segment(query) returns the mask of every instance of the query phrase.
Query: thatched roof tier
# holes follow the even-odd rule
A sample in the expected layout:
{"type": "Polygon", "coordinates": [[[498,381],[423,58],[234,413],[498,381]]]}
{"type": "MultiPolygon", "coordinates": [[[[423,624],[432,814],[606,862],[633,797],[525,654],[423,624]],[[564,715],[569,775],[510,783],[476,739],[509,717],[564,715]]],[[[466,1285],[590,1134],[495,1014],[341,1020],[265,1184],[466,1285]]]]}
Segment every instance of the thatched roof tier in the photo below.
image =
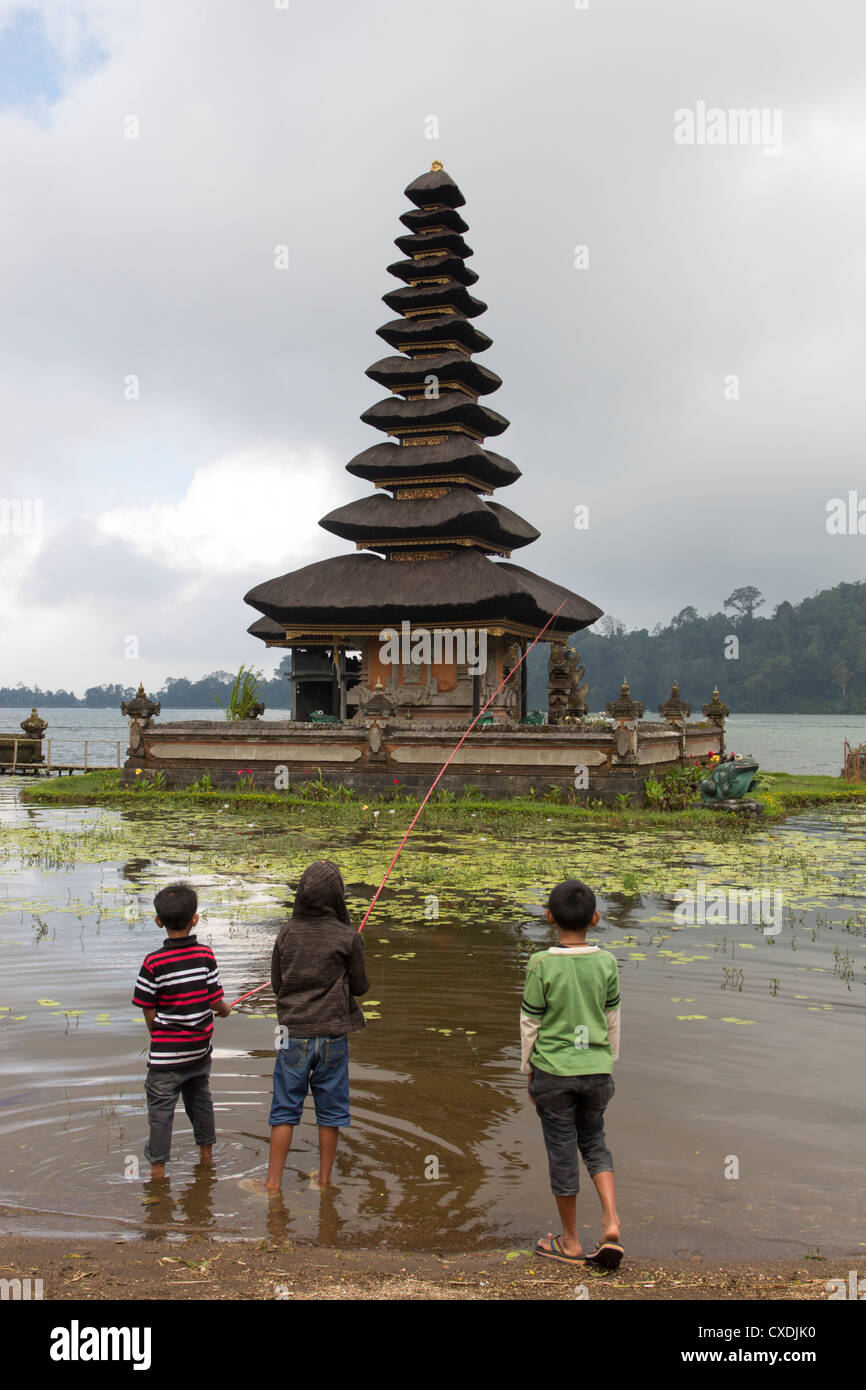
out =
{"type": "Polygon", "coordinates": [[[456,184],[441,167],[427,172],[410,183],[404,191],[406,197],[419,208],[427,208],[440,205],[452,208],[456,208],[465,205],[465,198],[456,184]]]}
{"type": "Polygon", "coordinates": [[[407,391],[425,391],[428,376],[437,377],[440,392],[450,387],[451,382],[459,383],[475,395],[491,394],[503,384],[499,376],[482,365],[473,361],[460,352],[452,351],[411,360],[402,355],[383,358],[367,369],[366,375],[381,385],[401,394],[407,391]]]}
{"type": "Polygon", "coordinates": [[[509,485],[521,476],[520,470],[508,459],[483,447],[468,436],[455,432],[437,445],[405,446],[385,442],[374,445],[355,456],[345,467],[349,473],[385,487],[396,486],[397,481],[428,479],[471,479],[491,490],[509,485]]]}
{"type": "Polygon", "coordinates": [[[271,642],[284,642],[285,631],[282,625],[267,617],[263,617],[258,619],[247,628],[247,632],[251,635],[259,638],[266,643],[271,642]]]}
{"type": "Polygon", "coordinates": [[[433,538],[464,539],[496,552],[514,549],[536,540],[540,533],[520,516],[499,504],[486,502],[468,487],[455,487],[440,497],[396,500],[383,493],[352,502],[331,512],[320,520],[320,526],[338,536],[360,543],[377,542],[375,549],[388,549],[388,542],[433,538]]]}
{"type": "Polygon", "coordinates": [[[423,256],[433,251],[446,250],[453,256],[464,258],[471,257],[474,253],[459,234],[442,228],[432,233],[418,233],[403,235],[395,239],[395,244],[406,257],[423,256]]]}
{"type": "Polygon", "coordinates": [[[245,598],[265,619],[251,626],[254,635],[289,646],[308,642],[344,642],[408,620],[416,626],[479,626],[517,636],[536,636],[562,602],[562,612],[544,636],[558,641],[598,620],[601,610],[575,593],[512,564],[496,559],[537,539],[539,532],[516,513],[486,498],[488,494],[515,481],[521,473],[511,461],[482,447],[485,438],[503,433],[509,421],[478,400],[501,387],[500,377],[471,358],[491,346],[491,339],[471,323],[487,306],[467,290],[478,278],[464,263],[473,253],[462,237],[468,226],[455,210],[464,204],[463,194],[437,162],[405,190],[414,207],[400,218],[408,233],[395,240],[406,259],[388,267],[403,284],[383,296],[384,302],[401,317],[378,328],[378,334],[398,355],[381,358],[366,373],[392,394],[363,413],[362,421],[398,439],[366,448],[347,464],[347,471],[376,485],[377,494],[328,512],[319,525],[359,547],[357,553],[319,562],[254,587],[245,598]],[[430,376],[436,378],[437,398],[425,398],[430,376]],[[268,623],[283,630],[282,641],[268,623]]]}
{"type": "Polygon", "coordinates": [[[456,344],[474,354],[487,350],[492,344],[492,340],[467,319],[455,314],[437,314],[430,317],[401,318],[389,322],[377,330],[377,335],[394,348],[410,354],[424,350],[445,350],[456,344]]]}
{"type": "Polygon", "coordinates": [[[463,286],[476,284],[480,276],[458,257],[447,253],[441,256],[428,255],[417,259],[409,259],[393,263],[387,267],[389,273],[409,285],[419,281],[438,280],[445,276],[463,286]]]}
{"type": "Polygon", "coordinates": [[[447,558],[399,563],[366,553],[338,557],[315,563],[252,588],[244,600],[289,630],[309,632],[315,628],[348,634],[362,625],[399,626],[404,617],[427,627],[457,621],[536,634],[565,599],[565,604],[545,640],[575,632],[597,621],[603,611],[582,597],[510,563],[492,561],[475,549],[459,546],[447,558]]]}
{"type": "Polygon", "coordinates": [[[486,303],[470,295],[465,287],[453,281],[443,285],[413,286],[400,287],[381,296],[385,304],[395,312],[405,314],[416,314],[433,309],[445,309],[473,318],[484,312],[487,307],[486,303]]]}
{"type": "Polygon", "coordinates": [[[424,232],[432,228],[443,227],[450,231],[462,234],[469,230],[468,225],[457,212],[449,208],[442,208],[427,210],[412,208],[401,214],[399,221],[413,232],[424,232]]]}
{"type": "Polygon", "coordinates": [[[446,391],[437,398],[406,401],[393,396],[377,403],[360,416],[363,421],[381,430],[397,433],[414,430],[447,426],[460,426],[481,437],[500,435],[508,426],[508,420],[486,406],[481,405],[456,391],[446,391]]]}

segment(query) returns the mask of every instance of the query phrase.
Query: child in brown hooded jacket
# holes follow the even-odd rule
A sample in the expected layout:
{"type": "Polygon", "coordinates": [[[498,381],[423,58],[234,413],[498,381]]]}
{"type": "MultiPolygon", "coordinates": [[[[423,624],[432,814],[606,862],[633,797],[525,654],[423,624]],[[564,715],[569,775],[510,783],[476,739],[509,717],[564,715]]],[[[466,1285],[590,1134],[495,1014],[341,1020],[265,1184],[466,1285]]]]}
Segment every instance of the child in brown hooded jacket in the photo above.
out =
{"type": "Polygon", "coordinates": [[[278,934],[273,948],[271,977],[280,1027],[274,1072],[273,1097],[269,1121],[271,1129],[267,1190],[277,1191],[307,1093],[312,1089],[319,1135],[319,1187],[329,1184],[341,1126],[349,1126],[348,1033],[363,1029],[366,1022],[356,998],[369,990],[361,938],[350,922],[342,877],[334,864],[320,859],[309,866],[301,876],[291,917],[278,934]]]}

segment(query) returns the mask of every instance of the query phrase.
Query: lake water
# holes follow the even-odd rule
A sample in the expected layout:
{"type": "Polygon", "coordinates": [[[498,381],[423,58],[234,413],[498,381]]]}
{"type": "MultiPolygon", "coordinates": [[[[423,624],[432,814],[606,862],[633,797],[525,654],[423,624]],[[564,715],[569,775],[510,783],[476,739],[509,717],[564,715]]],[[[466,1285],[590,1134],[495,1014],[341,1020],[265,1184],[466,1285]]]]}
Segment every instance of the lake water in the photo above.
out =
{"type": "MultiPolygon", "coordinates": [[[[624,1040],[607,1124],[628,1251],[645,1256],[862,1255],[866,1249],[862,1061],[866,998],[866,814],[859,810],[798,816],[737,843],[704,840],[691,833],[632,834],[539,824],[504,833],[483,822],[446,831],[419,825],[364,933],[371,988],[366,1029],[351,1039],[352,1125],[340,1142],[333,1189],[323,1197],[310,1186],[318,1155],[310,1101],[296,1135],[280,1201],[268,1203],[243,1185],[265,1171],[275,1020],[269,988],[216,1025],[212,1083],[219,1129],[215,1171],[201,1177],[188,1121],[178,1109],[168,1192],[143,1182],[145,1029],[129,998],[141,959],[162,939],[151,918],[153,892],[178,876],[196,884],[203,914],[199,933],[214,948],[229,1000],[267,979],[272,941],[303,865],[326,854],[345,872],[353,920],[359,921],[410,817],[407,808],[339,830],[317,828],[312,807],[267,817],[221,804],[194,810],[146,807],[116,810],[26,806],[9,778],[0,780],[0,936],[4,965],[0,1004],[0,1217],[6,1231],[94,1238],[187,1238],[192,1232],[357,1246],[529,1249],[555,1219],[539,1126],[519,1072],[518,1011],[530,952],[553,942],[540,908],[552,883],[577,873],[598,888],[604,925],[597,938],[620,962],[624,1040]],[[672,894],[702,884],[778,890],[785,906],[774,935],[761,917],[678,924],[672,894]]],[[[588,1179],[578,1213],[585,1241],[598,1233],[597,1203],[588,1179]]]]}
{"type": "MultiPolygon", "coordinates": [[[[765,770],[798,773],[838,775],[842,764],[842,745],[845,738],[854,745],[866,741],[866,716],[818,715],[734,715],[727,722],[727,741],[730,752],[753,753],[765,770]]],[[[72,761],[82,756],[82,740],[89,739],[88,759],[96,765],[110,766],[116,763],[116,742],[121,740],[121,760],[125,760],[128,737],[128,721],[120,715],[119,709],[46,709],[39,711],[48,722],[46,738],[52,741],[51,755],[54,761],[72,761]]],[[[219,714],[215,708],[166,710],[160,717],[163,721],[212,719],[219,714]]],[[[0,707],[0,731],[15,730],[30,711],[21,708],[0,707]]],[[[264,719],[289,719],[289,710],[266,710],[264,719]]]]}

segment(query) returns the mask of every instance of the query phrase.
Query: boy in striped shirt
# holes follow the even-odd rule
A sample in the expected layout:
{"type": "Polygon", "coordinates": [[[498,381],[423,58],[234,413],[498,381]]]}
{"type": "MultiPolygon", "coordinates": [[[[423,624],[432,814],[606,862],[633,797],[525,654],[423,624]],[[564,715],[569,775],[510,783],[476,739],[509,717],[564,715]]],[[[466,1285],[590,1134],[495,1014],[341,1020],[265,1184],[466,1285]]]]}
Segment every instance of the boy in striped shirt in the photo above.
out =
{"type": "Polygon", "coordinates": [[[582,882],[573,878],[557,885],[550,894],[545,918],[559,929],[559,945],[533,954],[528,963],[520,1020],[522,1051],[521,1070],[529,1076],[528,1092],[539,1116],[548,1157],[551,1186],[562,1224],[562,1234],[538,1241],[537,1255],[573,1265],[587,1261],[606,1268],[617,1268],[623,1256],[615,1195],[613,1161],[604,1138],[604,1112],[614,1093],[612,1066],[619,1055],[620,995],[616,957],[586,942],[586,932],[600,921],[594,892],[582,882]],[[602,1235],[594,1253],[583,1253],[576,1223],[576,1200],[579,1187],[578,1151],[583,1158],[602,1204],[602,1235]]]}
{"type": "Polygon", "coordinates": [[[174,1113],[179,1095],[191,1121],[202,1164],[211,1165],[215,1134],[214,1111],[209,1087],[214,1013],[226,1018],[232,1011],[225,1002],[213,951],[191,934],[199,919],[196,891],[182,882],[163,888],[154,899],[157,924],[165,928],[167,935],[162,947],[145,957],[136,984],[132,1004],[141,1007],[151,1036],[146,1085],[150,1131],[145,1151],[153,1179],[163,1178],[170,1155],[174,1113]]]}

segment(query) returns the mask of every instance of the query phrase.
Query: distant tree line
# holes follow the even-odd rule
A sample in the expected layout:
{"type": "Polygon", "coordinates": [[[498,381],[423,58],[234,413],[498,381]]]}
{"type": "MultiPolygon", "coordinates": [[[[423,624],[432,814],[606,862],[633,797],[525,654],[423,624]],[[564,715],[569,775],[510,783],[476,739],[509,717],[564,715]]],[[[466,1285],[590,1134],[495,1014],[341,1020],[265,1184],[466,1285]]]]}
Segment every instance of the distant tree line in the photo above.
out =
{"type": "MultiPolygon", "coordinates": [[[[28,708],[34,705],[41,708],[60,707],[119,708],[122,701],[132,699],[138,686],[107,683],[87,688],[81,698],[64,689],[44,690],[19,684],[13,687],[0,686],[0,705],[28,708]]],[[[209,709],[212,705],[215,719],[222,715],[213,697],[214,695],[226,705],[230,696],[236,673],[217,670],[195,681],[182,677],[167,677],[161,689],[147,692],[166,709],[174,708],[209,709]]],[[[290,700],[288,676],[291,655],[287,653],[271,679],[262,681],[260,697],[267,707],[289,709],[290,700]]]]}
{"type": "MultiPolygon", "coordinates": [[[[685,607],[665,625],[627,631],[623,623],[608,615],[599,622],[596,631],[584,630],[570,639],[585,667],[590,709],[597,710],[618,694],[623,679],[627,677],[633,697],[645,701],[647,715],[655,716],[658,704],[667,698],[676,679],[682,698],[691,702],[696,718],[717,683],[722,699],[737,713],[866,713],[866,583],[842,583],[795,604],[783,601],[767,618],[756,614],[765,601],[753,585],[737,589],[723,602],[724,611],[701,616],[694,607],[685,607]]],[[[546,708],[547,646],[530,653],[529,702],[532,707],[546,708]]]]}

